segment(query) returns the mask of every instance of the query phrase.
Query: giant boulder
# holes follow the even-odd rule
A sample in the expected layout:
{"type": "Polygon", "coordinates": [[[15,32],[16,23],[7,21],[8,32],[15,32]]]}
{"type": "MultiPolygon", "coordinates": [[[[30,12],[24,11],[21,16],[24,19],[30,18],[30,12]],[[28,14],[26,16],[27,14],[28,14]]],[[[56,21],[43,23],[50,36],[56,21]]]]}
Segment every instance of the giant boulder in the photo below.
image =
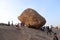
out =
{"type": "Polygon", "coordinates": [[[38,15],[38,11],[37,13],[34,9],[28,8],[25,10],[24,10],[20,16],[18,16],[19,21],[26,23],[24,24],[26,25],[33,28],[39,28],[43,26],[46,22],[45,18],[43,17],[39,14],[38,15]]]}

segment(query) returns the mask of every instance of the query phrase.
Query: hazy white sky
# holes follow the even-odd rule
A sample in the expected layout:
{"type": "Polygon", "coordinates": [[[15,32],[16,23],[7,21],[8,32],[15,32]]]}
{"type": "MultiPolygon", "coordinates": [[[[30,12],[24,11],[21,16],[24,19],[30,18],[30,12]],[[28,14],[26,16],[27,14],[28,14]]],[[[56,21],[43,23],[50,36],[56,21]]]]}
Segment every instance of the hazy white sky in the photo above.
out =
{"type": "Polygon", "coordinates": [[[52,25],[50,24],[55,25],[59,25],[60,23],[60,0],[0,0],[0,23],[3,22],[3,23],[7,23],[9,20],[10,22],[13,21],[14,23],[14,24],[19,22],[17,18],[22,12],[24,10],[27,8],[31,8],[34,9],[40,14],[44,17],[45,17],[46,21],[47,21],[46,25],[52,25]]]}

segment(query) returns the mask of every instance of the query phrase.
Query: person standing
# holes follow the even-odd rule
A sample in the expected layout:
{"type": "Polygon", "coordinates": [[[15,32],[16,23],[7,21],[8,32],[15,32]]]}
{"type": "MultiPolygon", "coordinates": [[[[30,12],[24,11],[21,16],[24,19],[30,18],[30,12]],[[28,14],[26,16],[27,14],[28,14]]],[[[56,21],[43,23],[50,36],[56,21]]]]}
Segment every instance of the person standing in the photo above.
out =
{"type": "Polygon", "coordinates": [[[53,40],[58,40],[57,33],[54,33],[54,35],[53,40]]]}

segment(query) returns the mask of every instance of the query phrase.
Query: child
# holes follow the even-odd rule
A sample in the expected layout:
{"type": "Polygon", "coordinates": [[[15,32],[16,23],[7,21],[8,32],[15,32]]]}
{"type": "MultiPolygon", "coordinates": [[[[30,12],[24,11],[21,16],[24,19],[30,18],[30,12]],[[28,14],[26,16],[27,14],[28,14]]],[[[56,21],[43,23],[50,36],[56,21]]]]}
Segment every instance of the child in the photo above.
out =
{"type": "Polygon", "coordinates": [[[54,33],[54,36],[53,40],[58,40],[57,33],[54,33]]]}

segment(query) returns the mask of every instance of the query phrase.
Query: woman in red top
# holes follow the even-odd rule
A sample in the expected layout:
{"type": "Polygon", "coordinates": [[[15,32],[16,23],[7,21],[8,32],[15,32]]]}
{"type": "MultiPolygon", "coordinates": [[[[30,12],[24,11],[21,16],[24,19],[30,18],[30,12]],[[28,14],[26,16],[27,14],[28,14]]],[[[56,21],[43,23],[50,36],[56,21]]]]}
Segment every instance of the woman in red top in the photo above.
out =
{"type": "Polygon", "coordinates": [[[54,36],[53,40],[58,40],[57,33],[54,33],[54,36]]]}

